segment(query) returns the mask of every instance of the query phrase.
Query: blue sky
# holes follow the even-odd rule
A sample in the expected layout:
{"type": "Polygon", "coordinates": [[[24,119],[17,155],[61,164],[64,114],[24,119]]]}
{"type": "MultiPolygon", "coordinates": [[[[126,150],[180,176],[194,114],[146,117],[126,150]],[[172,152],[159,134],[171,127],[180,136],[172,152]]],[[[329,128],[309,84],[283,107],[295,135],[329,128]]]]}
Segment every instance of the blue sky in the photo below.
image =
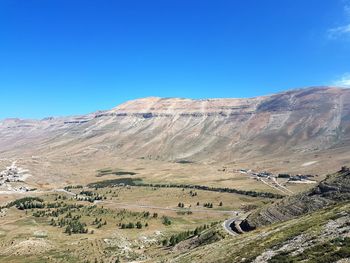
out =
{"type": "Polygon", "coordinates": [[[101,109],[109,109],[129,99],[151,96],[200,98],[221,97],[250,97],[272,93],[293,88],[320,85],[350,86],[350,1],[338,0],[170,0],[122,0],[83,0],[0,0],[0,88],[1,92],[0,117],[41,118],[47,116],[69,115],[86,113],[101,109]]]}

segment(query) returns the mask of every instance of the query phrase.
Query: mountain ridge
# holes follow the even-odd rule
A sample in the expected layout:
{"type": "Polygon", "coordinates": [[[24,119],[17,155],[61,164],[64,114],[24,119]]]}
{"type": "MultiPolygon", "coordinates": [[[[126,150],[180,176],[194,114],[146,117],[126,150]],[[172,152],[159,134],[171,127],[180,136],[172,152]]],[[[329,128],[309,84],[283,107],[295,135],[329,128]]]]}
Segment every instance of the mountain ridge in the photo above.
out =
{"type": "Polygon", "coordinates": [[[299,166],[306,161],[304,157],[308,154],[308,161],[322,162],[326,158],[335,165],[330,170],[345,164],[345,155],[350,146],[350,90],[331,87],[315,87],[306,89],[291,90],[277,94],[246,99],[204,99],[198,100],[174,98],[161,98],[153,97],[129,101],[107,111],[100,111],[85,115],[33,120],[8,119],[0,122],[0,145],[3,154],[59,154],[63,152],[76,154],[92,147],[109,155],[131,156],[137,158],[169,160],[187,159],[198,162],[237,162],[243,164],[256,162],[257,166],[268,167],[267,163],[270,159],[283,165],[288,160],[292,162],[294,158],[298,159],[299,166]],[[331,160],[326,156],[315,160],[314,155],[331,154],[335,156],[335,160],[331,160]]]}
{"type": "Polygon", "coordinates": [[[310,92],[318,90],[335,90],[344,91],[349,89],[344,87],[330,86],[310,86],[312,87],[307,87],[292,89],[287,90],[279,92],[269,94],[250,97],[225,97],[205,98],[193,99],[195,98],[177,97],[164,97],[154,96],[144,97],[128,100],[119,104],[114,107],[110,109],[93,111],[89,113],[83,114],[62,115],[58,116],[48,116],[41,118],[25,118],[15,117],[0,119],[0,122],[9,121],[43,121],[56,119],[73,118],[78,118],[83,116],[87,116],[96,114],[97,115],[101,113],[117,111],[122,106],[140,102],[144,102],[165,101],[177,101],[200,102],[204,102],[231,101],[252,100],[260,98],[263,99],[272,96],[291,93],[301,91],[310,91],[310,92]]]}

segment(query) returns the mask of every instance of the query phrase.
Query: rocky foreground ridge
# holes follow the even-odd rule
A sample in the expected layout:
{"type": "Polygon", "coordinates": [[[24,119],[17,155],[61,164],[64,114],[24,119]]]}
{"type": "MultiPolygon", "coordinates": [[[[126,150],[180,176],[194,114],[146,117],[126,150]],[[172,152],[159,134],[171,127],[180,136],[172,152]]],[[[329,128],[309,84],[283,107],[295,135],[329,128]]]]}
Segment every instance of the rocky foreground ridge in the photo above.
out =
{"type": "Polygon", "coordinates": [[[350,200],[350,169],[344,166],[340,171],[335,174],[327,176],[327,178],[319,183],[316,187],[307,192],[298,194],[293,196],[287,197],[271,205],[267,206],[255,211],[246,218],[240,225],[243,231],[249,231],[265,225],[288,220],[307,214],[337,203],[350,200]]]}

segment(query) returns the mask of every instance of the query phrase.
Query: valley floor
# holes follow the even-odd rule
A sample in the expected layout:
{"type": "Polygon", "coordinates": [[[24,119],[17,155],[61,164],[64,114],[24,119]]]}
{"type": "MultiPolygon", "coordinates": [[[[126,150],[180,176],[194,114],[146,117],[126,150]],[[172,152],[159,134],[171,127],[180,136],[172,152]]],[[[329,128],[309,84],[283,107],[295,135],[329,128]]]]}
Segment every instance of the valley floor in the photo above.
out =
{"type": "MultiPolygon", "coordinates": [[[[349,227],[346,223],[349,218],[347,202],[333,207],[328,211],[323,211],[294,220],[274,225],[241,235],[226,231],[222,223],[231,218],[243,218],[252,211],[265,205],[275,202],[284,196],[311,188],[315,184],[301,184],[289,183],[285,178],[270,177],[262,178],[239,172],[238,168],[219,165],[187,163],[173,163],[157,161],[118,159],[95,162],[91,160],[74,165],[74,160],[67,161],[63,164],[56,159],[18,159],[15,165],[33,175],[23,180],[5,183],[15,189],[25,187],[26,191],[13,191],[0,194],[0,262],[165,262],[279,262],[281,255],[287,255],[292,261],[303,257],[304,250],[311,249],[313,240],[331,246],[330,256],[337,252],[333,247],[335,243],[341,247],[348,242],[349,227]],[[305,242],[307,248],[294,246],[292,240],[305,242]],[[337,234],[342,240],[336,240],[337,234]]],[[[6,170],[12,160],[2,160],[0,170],[6,170]]],[[[314,179],[321,180],[322,176],[314,179]]]]}

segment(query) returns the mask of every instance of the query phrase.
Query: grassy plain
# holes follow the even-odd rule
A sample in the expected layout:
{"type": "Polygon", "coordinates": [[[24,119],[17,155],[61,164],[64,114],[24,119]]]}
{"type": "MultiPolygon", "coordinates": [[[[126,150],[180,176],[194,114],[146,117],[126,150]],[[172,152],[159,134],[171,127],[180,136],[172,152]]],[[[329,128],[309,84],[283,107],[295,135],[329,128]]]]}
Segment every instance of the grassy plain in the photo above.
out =
{"type": "MultiPolygon", "coordinates": [[[[145,261],[155,258],[166,258],[174,253],[173,249],[162,245],[162,241],[180,233],[189,232],[206,225],[218,232],[220,238],[226,235],[221,228],[221,224],[225,219],[233,217],[236,211],[246,212],[273,201],[268,198],[255,197],[239,194],[183,188],[163,188],[144,186],[110,186],[99,188],[86,186],[91,183],[121,178],[140,179],[143,183],[164,184],[185,184],[237,189],[238,190],[281,193],[273,188],[249,176],[236,172],[237,167],[225,167],[216,164],[174,163],[154,160],[110,158],[83,158],[75,159],[70,156],[59,158],[50,156],[18,160],[18,166],[28,169],[32,175],[24,183],[38,190],[32,192],[0,194],[0,204],[5,204],[13,200],[29,196],[41,197],[46,207],[20,210],[15,207],[2,209],[0,216],[0,261],[13,262],[116,262],[145,261]],[[70,221],[74,217],[87,228],[88,233],[66,233],[66,226],[52,225],[52,218],[56,225],[62,219],[70,221]],[[48,203],[60,203],[63,207],[71,205],[82,205],[80,209],[68,209],[57,216],[47,215],[59,208],[47,208],[48,203]],[[70,185],[81,185],[85,188],[70,189],[66,193],[63,188],[70,185]],[[130,223],[134,223],[134,228],[121,228],[130,223]],[[98,199],[90,202],[88,193],[98,199]],[[172,224],[164,224],[164,218],[168,219],[172,224]],[[141,229],[136,228],[137,221],[142,225],[141,229]],[[203,204],[213,204],[211,209],[203,204]],[[36,216],[39,212],[43,216],[36,216]]],[[[293,191],[300,191],[297,189],[312,187],[308,185],[302,187],[292,185],[293,191]]],[[[4,168],[11,161],[0,161],[4,168]]],[[[21,183],[11,183],[15,186],[21,183]]]]}

